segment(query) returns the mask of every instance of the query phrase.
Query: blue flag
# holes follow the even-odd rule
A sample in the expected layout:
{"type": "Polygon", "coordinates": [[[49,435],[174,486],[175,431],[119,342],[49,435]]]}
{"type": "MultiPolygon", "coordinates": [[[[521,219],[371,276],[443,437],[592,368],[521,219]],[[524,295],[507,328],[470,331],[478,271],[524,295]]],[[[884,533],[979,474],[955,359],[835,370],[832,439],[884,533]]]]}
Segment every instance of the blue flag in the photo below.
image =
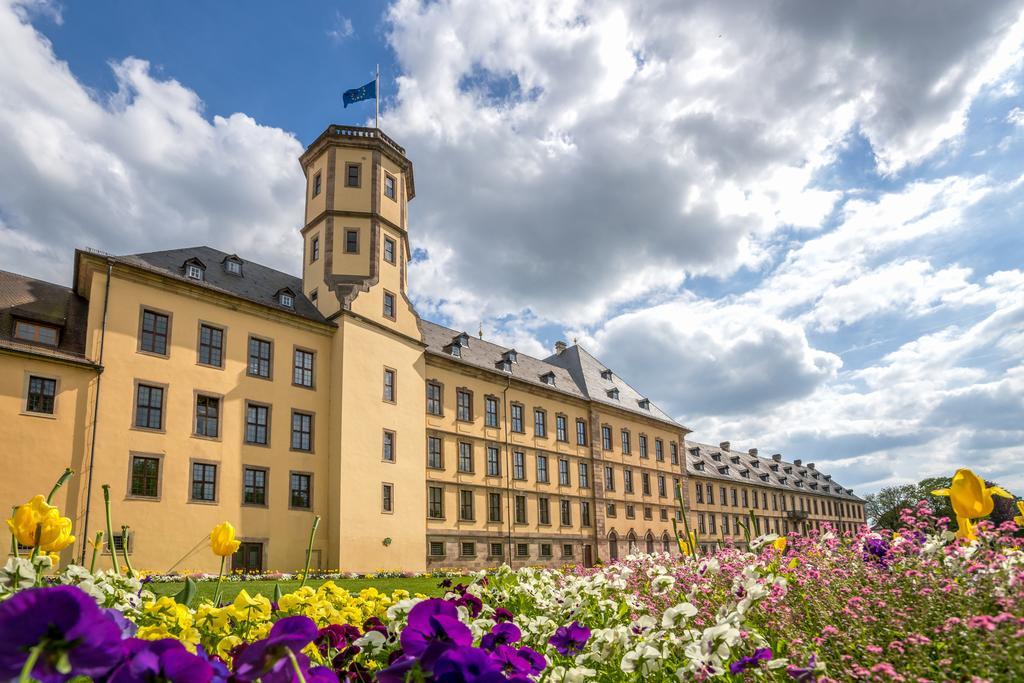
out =
{"type": "Polygon", "coordinates": [[[345,109],[350,104],[369,99],[376,99],[377,95],[376,79],[358,88],[348,90],[343,93],[343,101],[345,109]]]}

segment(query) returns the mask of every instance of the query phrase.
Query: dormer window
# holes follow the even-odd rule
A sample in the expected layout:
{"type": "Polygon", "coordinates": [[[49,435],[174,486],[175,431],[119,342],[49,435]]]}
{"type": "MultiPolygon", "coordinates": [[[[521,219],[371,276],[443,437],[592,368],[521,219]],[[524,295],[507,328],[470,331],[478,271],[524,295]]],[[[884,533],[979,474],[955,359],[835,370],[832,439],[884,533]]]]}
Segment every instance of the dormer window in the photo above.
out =
{"type": "Polygon", "coordinates": [[[502,354],[502,360],[508,363],[513,363],[517,364],[518,360],[517,352],[513,349],[510,349],[502,354]]]}
{"type": "Polygon", "coordinates": [[[614,400],[619,400],[619,391],[617,388],[613,388],[606,391],[608,397],[614,400]]]}
{"type": "Polygon", "coordinates": [[[650,401],[646,398],[641,398],[638,402],[640,408],[646,410],[650,410],[650,401]]]}
{"type": "Polygon", "coordinates": [[[779,480],[780,484],[784,484],[783,485],[787,484],[788,480],[788,478],[786,477],[780,477],[779,480]]]}
{"type": "Polygon", "coordinates": [[[750,465],[755,468],[759,468],[760,464],[759,461],[755,460],[751,461],[750,465]]]}
{"type": "Polygon", "coordinates": [[[470,337],[466,332],[462,332],[453,339],[453,343],[460,346],[464,346],[468,347],[470,343],[470,337]]]}
{"type": "Polygon", "coordinates": [[[716,452],[711,455],[712,459],[716,461],[716,462],[720,462],[721,460],[721,454],[720,452],[716,452]]]}
{"type": "Polygon", "coordinates": [[[547,385],[554,386],[555,384],[555,376],[553,372],[548,372],[540,376],[541,381],[547,385]]]}
{"type": "Polygon", "coordinates": [[[203,270],[198,265],[190,264],[187,267],[187,276],[192,279],[201,280],[203,279],[203,270]]]}
{"type": "Polygon", "coordinates": [[[607,369],[603,369],[600,374],[602,379],[608,380],[612,380],[613,375],[611,370],[607,369]]]}
{"type": "Polygon", "coordinates": [[[294,308],[294,297],[287,293],[281,293],[279,297],[279,301],[282,306],[290,308],[294,308]]]}
{"type": "Polygon", "coordinates": [[[760,475],[760,479],[765,482],[767,482],[769,478],[768,474],[765,473],[760,475]]]}
{"type": "Polygon", "coordinates": [[[739,464],[741,459],[737,456],[732,456],[730,459],[733,464],[739,464]]]}
{"type": "Polygon", "coordinates": [[[704,462],[700,461],[698,461],[693,463],[693,465],[694,469],[700,471],[704,471],[705,467],[705,466],[704,462]]]}
{"type": "Polygon", "coordinates": [[[774,463],[769,466],[772,471],[777,472],[779,471],[779,465],[774,463]]]}
{"type": "Polygon", "coordinates": [[[722,466],[718,468],[718,470],[721,475],[727,475],[729,474],[729,470],[728,466],[722,466]]]}
{"type": "Polygon", "coordinates": [[[500,370],[507,373],[512,373],[512,362],[506,359],[504,359],[496,363],[496,367],[500,370]]]}
{"type": "Polygon", "coordinates": [[[786,466],[783,468],[784,472],[785,472],[788,474],[792,472],[792,467],[790,466],[786,466]]]}
{"type": "Polygon", "coordinates": [[[224,261],[224,269],[229,275],[242,276],[242,264],[241,260],[233,256],[229,256],[224,261]]]}
{"type": "Polygon", "coordinates": [[[19,320],[15,322],[14,331],[14,337],[19,340],[37,343],[52,346],[56,346],[58,342],[58,327],[19,320]]]}
{"type": "Polygon", "coordinates": [[[740,473],[743,478],[747,478],[748,479],[750,478],[750,474],[749,470],[744,470],[740,472],[740,473]]]}
{"type": "Polygon", "coordinates": [[[688,449],[690,453],[694,455],[698,455],[700,451],[699,447],[693,446],[695,447],[691,447],[688,449]]]}
{"type": "Polygon", "coordinates": [[[448,346],[449,352],[452,357],[461,358],[461,346],[457,343],[453,343],[448,346]]]}

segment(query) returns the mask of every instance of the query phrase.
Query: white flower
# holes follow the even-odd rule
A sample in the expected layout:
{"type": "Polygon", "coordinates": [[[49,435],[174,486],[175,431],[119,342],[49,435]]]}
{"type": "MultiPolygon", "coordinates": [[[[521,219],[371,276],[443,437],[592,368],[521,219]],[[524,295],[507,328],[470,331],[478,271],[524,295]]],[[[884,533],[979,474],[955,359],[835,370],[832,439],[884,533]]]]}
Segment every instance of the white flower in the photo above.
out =
{"type": "Polygon", "coordinates": [[[640,646],[626,654],[623,658],[620,665],[621,670],[626,673],[638,672],[643,675],[648,675],[653,673],[660,669],[661,651],[648,644],[641,644],[640,646]]]}
{"type": "Polygon", "coordinates": [[[384,635],[378,631],[369,631],[361,637],[355,640],[353,644],[358,646],[369,654],[374,653],[383,649],[386,639],[384,635]]]}
{"type": "Polygon", "coordinates": [[[682,622],[696,615],[698,611],[696,607],[688,602],[684,602],[669,608],[663,613],[661,625],[663,629],[671,629],[675,628],[682,622]]]}
{"type": "Polygon", "coordinates": [[[21,589],[31,587],[35,582],[37,573],[32,564],[27,559],[11,557],[0,572],[0,592],[14,592],[21,589]]]}
{"type": "Polygon", "coordinates": [[[657,577],[651,581],[651,592],[656,595],[662,595],[670,591],[675,586],[676,580],[672,575],[664,574],[657,577]]]}

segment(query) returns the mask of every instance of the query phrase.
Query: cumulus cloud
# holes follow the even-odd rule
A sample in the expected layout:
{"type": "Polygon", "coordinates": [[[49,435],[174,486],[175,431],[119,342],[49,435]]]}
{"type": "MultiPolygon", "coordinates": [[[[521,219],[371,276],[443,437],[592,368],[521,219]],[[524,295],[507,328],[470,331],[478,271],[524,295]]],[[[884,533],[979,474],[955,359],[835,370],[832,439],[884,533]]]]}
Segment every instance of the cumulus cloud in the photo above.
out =
{"type": "Polygon", "coordinates": [[[120,254],[207,243],[294,272],[302,246],[295,236],[302,215],[303,181],[296,159],[303,149],[293,135],[261,125],[245,114],[207,118],[199,95],[176,81],[155,79],[146,61],[130,57],[112,64],[118,90],[105,100],[83,87],[64,63],[56,58],[48,41],[29,24],[27,14],[0,6],[0,150],[0,200],[2,207],[0,266],[65,283],[70,277],[71,246],[89,246],[120,254]]]}
{"type": "Polygon", "coordinates": [[[334,42],[341,42],[353,36],[355,32],[352,21],[347,17],[343,16],[340,12],[336,12],[334,24],[331,29],[327,30],[327,34],[334,42]]]}

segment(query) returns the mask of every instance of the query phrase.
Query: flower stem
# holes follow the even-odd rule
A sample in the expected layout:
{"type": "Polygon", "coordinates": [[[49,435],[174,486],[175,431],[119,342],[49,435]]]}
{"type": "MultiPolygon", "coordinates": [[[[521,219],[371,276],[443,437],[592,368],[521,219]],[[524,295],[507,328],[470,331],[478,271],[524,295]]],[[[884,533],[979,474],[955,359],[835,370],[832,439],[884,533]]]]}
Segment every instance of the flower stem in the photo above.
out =
{"type": "MultiPolygon", "coordinates": [[[[102,487],[104,501],[106,525],[106,533],[110,546],[113,568],[116,574],[120,575],[120,568],[112,532],[111,512],[110,503],[110,486],[107,484],[103,484],[102,487]]],[[[124,538],[121,542],[124,543],[124,538]]]]}
{"type": "Polygon", "coordinates": [[[98,554],[102,545],[104,532],[102,531],[97,531],[95,537],[94,545],[89,570],[90,574],[94,573],[98,554]]]}
{"type": "Polygon", "coordinates": [[[129,527],[126,525],[122,525],[122,550],[129,578],[135,578],[135,572],[130,562],[128,554],[128,531],[129,527]]]}
{"type": "Polygon", "coordinates": [[[214,606],[218,607],[220,603],[221,593],[221,588],[225,570],[226,556],[222,556],[219,575],[213,599],[214,606]]]}
{"type": "Polygon", "coordinates": [[[49,493],[46,499],[46,504],[50,504],[53,498],[58,491],[74,473],[74,470],[70,468],[66,468],[63,474],[58,479],[49,493]]]}
{"type": "Polygon", "coordinates": [[[312,524],[306,555],[306,562],[302,580],[299,587],[300,589],[304,587],[308,576],[311,559],[312,548],[316,531],[320,522],[320,516],[315,516],[312,524]]]}
{"type": "MultiPolygon", "coordinates": [[[[18,558],[20,557],[18,542],[16,535],[12,531],[11,538],[11,553],[13,557],[18,558]]],[[[12,518],[13,520],[14,514],[17,510],[17,506],[12,506],[12,518]]]]}
{"type": "Polygon", "coordinates": [[[287,648],[286,651],[296,675],[296,679],[298,683],[306,683],[306,680],[300,666],[299,665],[294,653],[291,648],[287,648]]]}
{"type": "Polygon", "coordinates": [[[31,683],[32,679],[31,674],[43,650],[43,643],[39,643],[29,651],[29,655],[21,671],[18,679],[18,683],[31,683]]]}

